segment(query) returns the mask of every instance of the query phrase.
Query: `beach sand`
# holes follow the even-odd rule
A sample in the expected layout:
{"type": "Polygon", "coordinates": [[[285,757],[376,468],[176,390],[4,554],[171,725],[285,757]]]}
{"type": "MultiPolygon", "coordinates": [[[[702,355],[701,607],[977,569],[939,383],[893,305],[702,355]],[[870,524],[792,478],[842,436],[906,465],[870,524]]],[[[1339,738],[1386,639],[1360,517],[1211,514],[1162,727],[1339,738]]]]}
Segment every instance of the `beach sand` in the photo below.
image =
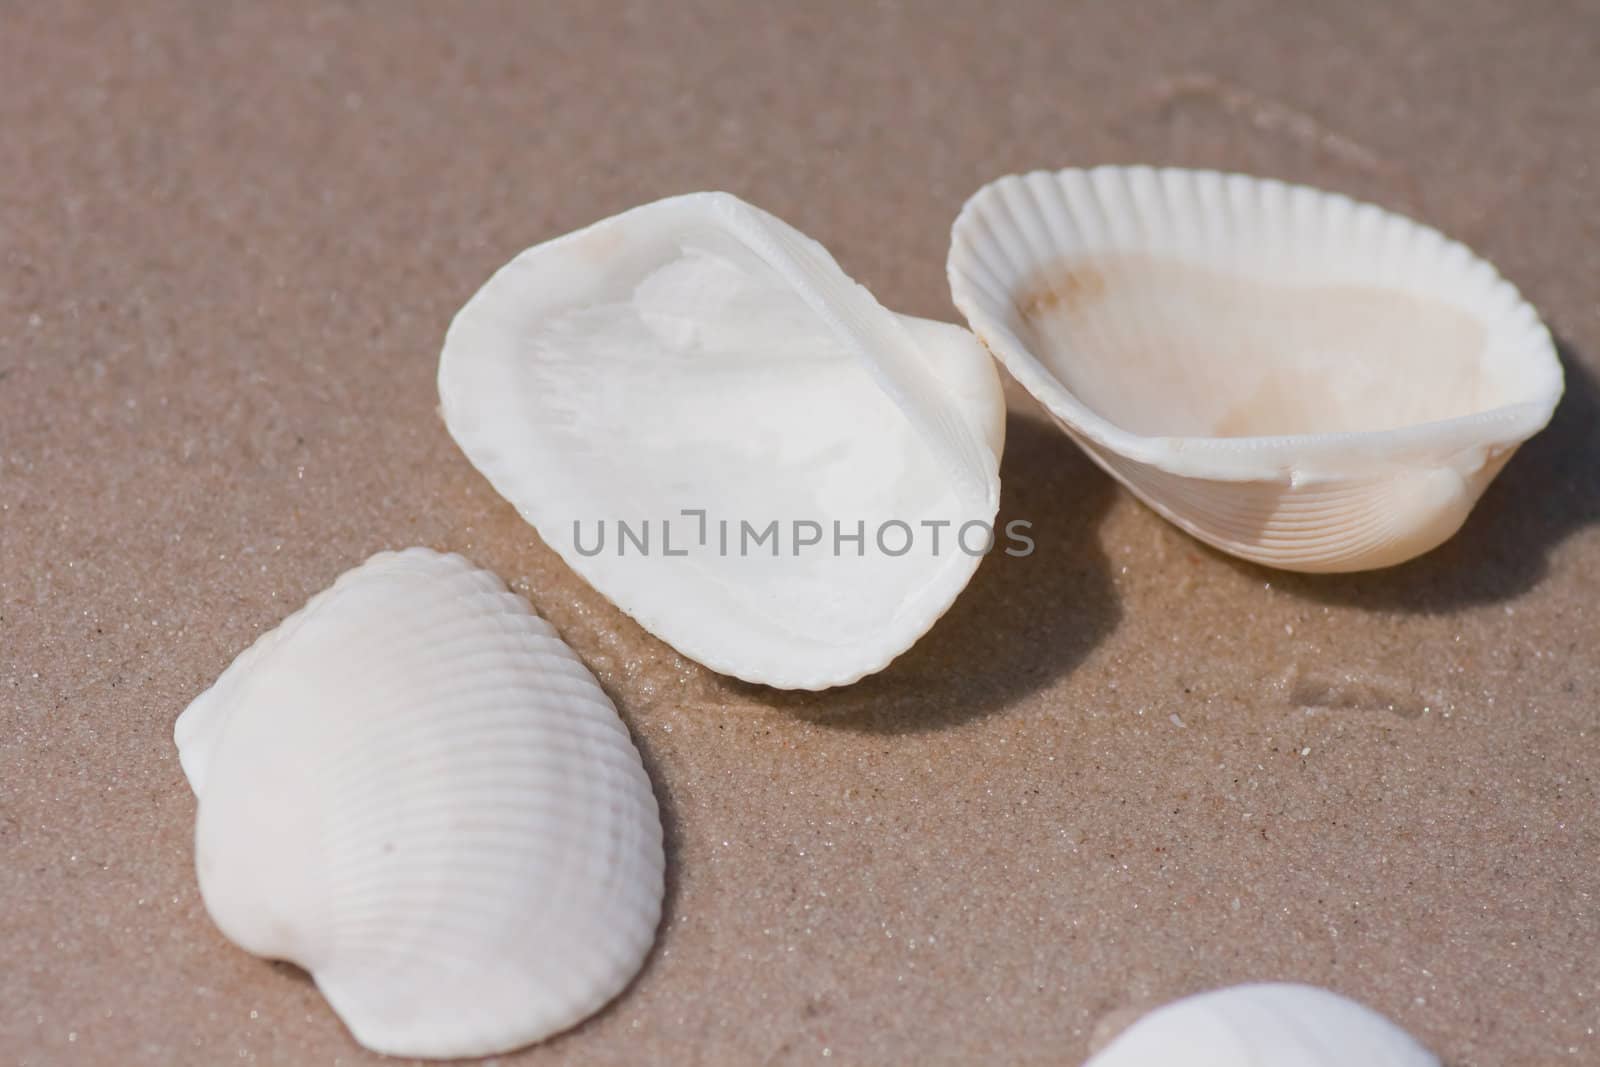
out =
{"type": "Polygon", "coordinates": [[[218,934],[198,898],[191,846],[194,806],[170,737],[174,717],[255,637],[375,550],[419,544],[461,552],[523,591],[595,670],[637,739],[663,805],[670,882],[659,942],[637,982],[594,1020],[501,1064],[1076,1064],[1140,1012],[1184,994],[1245,980],[1303,980],[1359,998],[1415,1032],[1453,1067],[1600,1063],[1600,400],[1600,8],[1591,3],[1057,3],[102,5],[15,5],[0,21],[0,1053],[6,1064],[371,1064],[301,971],[248,956],[218,934]],[[1517,454],[1454,541],[1396,570],[1334,578],[1275,573],[1213,553],[1140,506],[1016,395],[1003,471],[1003,516],[1033,523],[1034,556],[989,558],[945,620],[881,676],[826,694],[782,694],[720,678],[675,655],[574,576],[465,461],[436,418],[436,358],[449,317],[490,273],[522,248],[644,201],[704,187],[734,191],[816,237],[889,308],[952,320],[944,266],[950,222],[980,183],[1015,170],[1136,160],[1222,167],[1312,182],[1410,213],[1473,245],[1524,291],[1560,338],[1569,386],[1551,427],[1517,454]]]}

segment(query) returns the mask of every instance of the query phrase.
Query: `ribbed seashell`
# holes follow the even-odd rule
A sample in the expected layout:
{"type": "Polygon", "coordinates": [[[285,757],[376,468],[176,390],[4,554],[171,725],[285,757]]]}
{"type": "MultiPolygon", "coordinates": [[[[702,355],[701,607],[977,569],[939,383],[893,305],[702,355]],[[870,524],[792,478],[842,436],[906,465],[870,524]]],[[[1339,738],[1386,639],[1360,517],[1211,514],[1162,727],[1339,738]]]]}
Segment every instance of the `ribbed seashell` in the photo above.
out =
{"type": "MultiPolygon", "coordinates": [[[[775,687],[815,689],[852,682],[885,666],[932,625],[969,581],[981,554],[952,548],[956,533],[974,522],[993,532],[1005,406],[993,361],[962,328],[894,315],[845,274],[822,246],[770,215],[725,193],[696,193],[648,204],[525,251],[493,276],[456,316],[444,344],[438,376],[443,418],[467,457],[577,573],[652,633],[714,670],[775,687]],[[780,549],[749,548],[742,524],[760,533],[778,522],[780,549]],[[914,532],[916,547],[902,553],[903,530],[878,538],[896,521],[914,532]],[[624,542],[618,522],[629,523],[635,540],[624,542]],[[823,541],[801,550],[813,529],[823,541]],[[639,528],[654,547],[640,550],[639,528]]],[[[993,544],[973,528],[967,545],[993,544]]]]}
{"type": "Polygon", "coordinates": [[[483,1055],[515,1048],[571,1027],[611,1000],[636,974],[654,939],[663,893],[662,833],[655,798],[628,732],[592,675],[526,601],[459,556],[413,549],[374,556],[253,644],[176,721],[180,762],[197,796],[196,865],[204,904],[223,934],[249,952],[303,966],[361,1045],[392,1055],[439,1057],[483,1055]]]}
{"type": "Polygon", "coordinates": [[[1248,984],[1192,996],[1157,1009],[1140,1019],[1087,1062],[1084,1067],[1439,1067],[1440,1061],[1409,1034],[1378,1013],[1354,1001],[1325,990],[1298,984],[1248,984]]]}
{"type": "Polygon", "coordinates": [[[1341,195],[1245,176],[1176,169],[1104,167],[1004,177],[975,193],[954,224],[948,270],[954,300],[980,338],[1090,456],[1160,514],[1218,549],[1270,566],[1306,571],[1351,571],[1392,565],[1424,552],[1451,536],[1516,447],[1546,424],[1564,388],[1561,367],[1548,331],[1528,304],[1489,264],[1429,227],[1341,195]]]}

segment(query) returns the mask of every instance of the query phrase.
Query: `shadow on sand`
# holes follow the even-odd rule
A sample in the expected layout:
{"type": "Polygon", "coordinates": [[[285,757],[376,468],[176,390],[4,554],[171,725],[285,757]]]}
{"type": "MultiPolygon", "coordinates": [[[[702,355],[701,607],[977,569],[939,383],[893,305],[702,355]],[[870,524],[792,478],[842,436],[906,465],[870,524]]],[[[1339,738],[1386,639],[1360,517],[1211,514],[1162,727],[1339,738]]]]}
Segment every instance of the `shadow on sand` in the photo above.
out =
{"type": "Polygon", "coordinates": [[[998,549],[982,562],[968,587],[927,635],[885,670],[851,686],[815,693],[778,691],[741,683],[739,689],[764,704],[837,729],[889,735],[930,731],[976,719],[1002,709],[1067,673],[1113,630],[1120,617],[1107,562],[1095,536],[1098,525],[1115,491],[1113,484],[1062,431],[1039,416],[1011,414],[1002,469],[1002,502],[995,529],[1003,532],[1012,520],[1028,520],[1036,547],[1029,557],[1010,557],[998,549]]]}

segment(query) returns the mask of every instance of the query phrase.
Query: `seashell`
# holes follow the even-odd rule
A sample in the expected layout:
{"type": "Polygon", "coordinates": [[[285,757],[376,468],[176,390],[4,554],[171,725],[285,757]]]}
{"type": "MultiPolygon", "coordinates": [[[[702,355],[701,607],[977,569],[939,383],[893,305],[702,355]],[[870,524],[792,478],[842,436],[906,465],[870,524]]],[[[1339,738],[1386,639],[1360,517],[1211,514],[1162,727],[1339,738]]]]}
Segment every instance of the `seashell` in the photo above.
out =
{"type": "Polygon", "coordinates": [[[984,343],[1094,460],[1165,518],[1220,550],[1266,565],[1301,571],[1352,571],[1396,564],[1431,549],[1452,535],[1517,446],[1546,425],[1563,390],[1562,370],[1548,331],[1511,284],[1471,251],[1418,223],[1346,197],[1265,179],[1177,169],[1103,167],[1001,178],[969,198],[954,226],[948,271],[954,301],[984,343]]]}
{"type": "Polygon", "coordinates": [[[648,204],[527,250],[497,272],[454,318],[443,347],[438,378],[444,421],[467,457],[577,573],[643,626],[687,656],[725,674],[777,687],[815,689],[852,682],[883,667],[927,630],[965,587],[994,531],[1005,407],[994,363],[966,329],[892,314],[841,270],[824,248],[785,223],[725,193],[695,193],[648,204]],[[749,541],[776,520],[780,549],[749,541]],[[966,540],[972,551],[950,547],[971,524],[966,540]]]}
{"type": "Polygon", "coordinates": [[[1352,1000],[1324,990],[1297,984],[1247,984],[1187,997],[1145,1015],[1087,1062],[1086,1067],[1314,1067],[1439,1067],[1440,1061],[1406,1032],[1380,1014],[1352,1000]]]}
{"type": "Polygon", "coordinates": [[[595,679],[548,625],[495,577],[458,556],[413,549],[373,556],[252,645],[176,721],[180,762],[197,797],[196,864],[204,905],[225,936],[249,952],[303,966],[361,1045],[391,1055],[437,1057],[489,1055],[543,1039],[594,1014],[634,977],[653,941],[663,894],[662,830],[651,786],[625,727],[595,679]]]}

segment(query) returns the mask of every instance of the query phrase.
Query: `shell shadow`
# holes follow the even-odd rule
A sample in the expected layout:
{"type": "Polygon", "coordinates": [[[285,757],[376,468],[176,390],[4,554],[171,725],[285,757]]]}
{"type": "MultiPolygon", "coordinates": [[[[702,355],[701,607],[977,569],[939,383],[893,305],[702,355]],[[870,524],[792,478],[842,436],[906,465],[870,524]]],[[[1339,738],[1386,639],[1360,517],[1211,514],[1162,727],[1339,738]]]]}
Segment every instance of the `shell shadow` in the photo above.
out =
{"type": "Polygon", "coordinates": [[[1039,417],[1011,411],[1002,466],[1002,502],[996,526],[1000,546],[986,558],[954,605],[917,644],[883,671],[850,686],[819,692],[786,692],[744,683],[733,683],[752,700],[831,728],[883,735],[918,733],[950,727],[1000,711],[1068,672],[1114,629],[1121,615],[1106,559],[1095,532],[1115,493],[1113,484],[1060,429],[1039,417]],[[1036,548],[1029,556],[1013,557],[1004,553],[1006,525],[1025,520],[1036,548]]]}
{"type": "Polygon", "coordinates": [[[1273,570],[1240,560],[1207,547],[1207,552],[1259,580],[1270,580],[1278,588],[1322,603],[1418,614],[1438,614],[1504,600],[1534,587],[1548,571],[1548,555],[1568,536],[1600,519],[1600,397],[1594,377],[1567,341],[1556,340],[1566,379],[1565,393],[1546,429],[1522,446],[1483,495],[1457,535],[1424,556],[1385,570],[1331,575],[1317,575],[1273,570]]]}

